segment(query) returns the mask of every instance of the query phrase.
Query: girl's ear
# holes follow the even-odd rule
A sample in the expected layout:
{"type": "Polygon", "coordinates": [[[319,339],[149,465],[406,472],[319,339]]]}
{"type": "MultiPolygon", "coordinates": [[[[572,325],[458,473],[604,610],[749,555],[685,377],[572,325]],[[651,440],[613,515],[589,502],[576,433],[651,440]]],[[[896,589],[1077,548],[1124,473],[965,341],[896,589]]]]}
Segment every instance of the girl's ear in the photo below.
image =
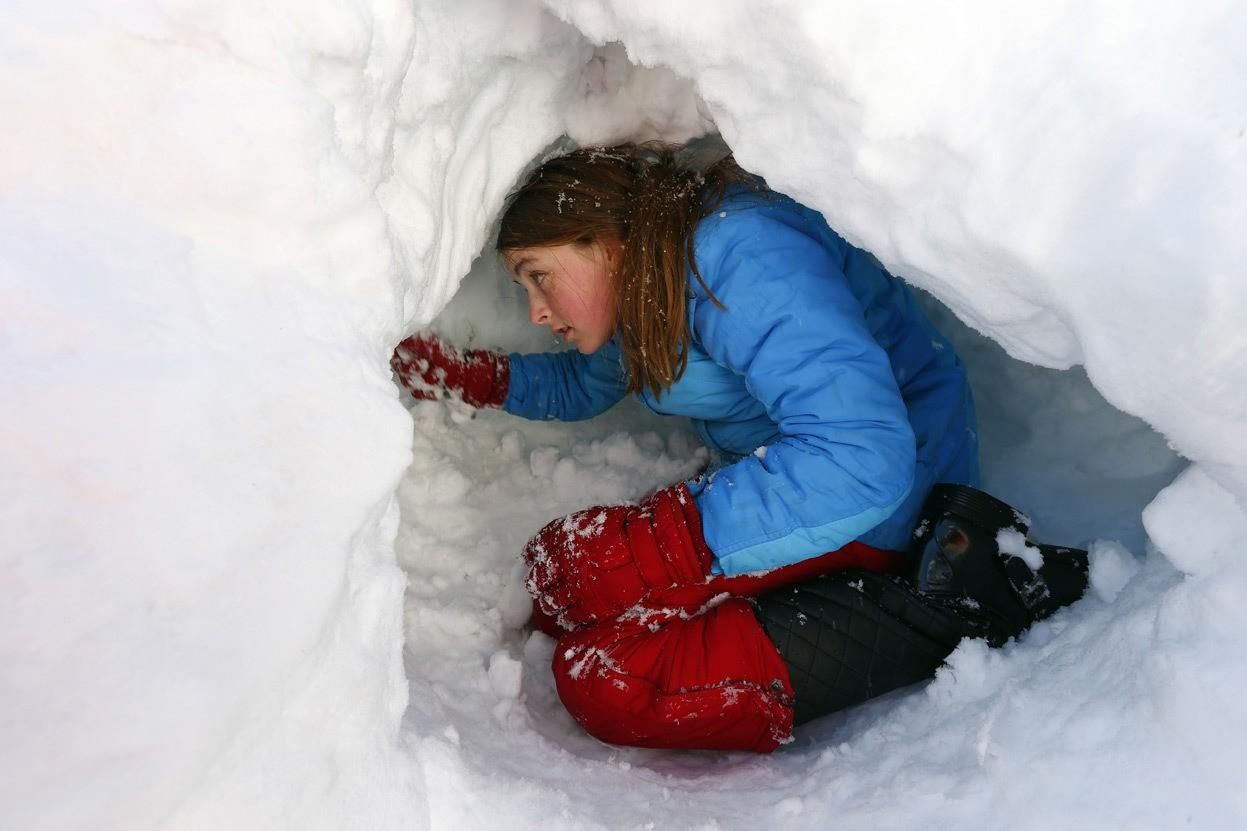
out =
{"type": "Polygon", "coordinates": [[[623,258],[623,242],[617,239],[602,242],[602,247],[606,260],[606,264],[610,270],[614,270],[621,265],[623,258]]]}

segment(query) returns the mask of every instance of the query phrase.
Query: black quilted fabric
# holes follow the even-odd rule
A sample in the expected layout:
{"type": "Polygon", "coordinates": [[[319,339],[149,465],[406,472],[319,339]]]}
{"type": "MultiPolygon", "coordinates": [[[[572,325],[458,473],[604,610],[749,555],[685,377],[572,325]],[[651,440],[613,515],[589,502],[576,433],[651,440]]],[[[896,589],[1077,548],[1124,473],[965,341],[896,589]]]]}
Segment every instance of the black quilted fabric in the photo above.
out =
{"type": "Polygon", "coordinates": [[[758,597],[755,602],[759,618],[787,664],[795,694],[795,721],[799,724],[930,677],[963,636],[970,633],[970,625],[944,607],[936,605],[899,580],[867,571],[846,571],[826,575],[758,597]]]}

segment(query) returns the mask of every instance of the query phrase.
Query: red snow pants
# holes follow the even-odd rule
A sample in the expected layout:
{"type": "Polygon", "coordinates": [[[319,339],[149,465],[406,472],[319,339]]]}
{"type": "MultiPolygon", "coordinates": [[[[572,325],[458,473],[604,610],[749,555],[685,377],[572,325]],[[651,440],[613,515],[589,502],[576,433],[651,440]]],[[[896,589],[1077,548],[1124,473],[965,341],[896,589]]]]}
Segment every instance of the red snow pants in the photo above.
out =
{"type": "Polygon", "coordinates": [[[537,628],[559,639],[552,664],[559,697],[572,716],[590,735],[612,744],[660,748],[772,751],[788,739],[793,727],[793,692],[784,660],[762,627],[746,598],[825,573],[845,569],[892,571],[900,566],[902,555],[853,542],[835,551],[758,576],[714,577],[702,584],[652,593],[642,602],[612,619],[567,632],[534,606],[537,628]]]}

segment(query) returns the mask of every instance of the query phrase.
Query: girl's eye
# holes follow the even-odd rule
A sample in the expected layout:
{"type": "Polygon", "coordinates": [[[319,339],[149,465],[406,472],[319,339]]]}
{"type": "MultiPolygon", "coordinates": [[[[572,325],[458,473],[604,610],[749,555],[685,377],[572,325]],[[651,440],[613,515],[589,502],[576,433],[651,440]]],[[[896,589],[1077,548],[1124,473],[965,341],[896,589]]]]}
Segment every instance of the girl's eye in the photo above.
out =
{"type": "Polygon", "coordinates": [[[533,271],[528,274],[530,278],[536,286],[541,286],[547,276],[547,272],[533,271]]]}

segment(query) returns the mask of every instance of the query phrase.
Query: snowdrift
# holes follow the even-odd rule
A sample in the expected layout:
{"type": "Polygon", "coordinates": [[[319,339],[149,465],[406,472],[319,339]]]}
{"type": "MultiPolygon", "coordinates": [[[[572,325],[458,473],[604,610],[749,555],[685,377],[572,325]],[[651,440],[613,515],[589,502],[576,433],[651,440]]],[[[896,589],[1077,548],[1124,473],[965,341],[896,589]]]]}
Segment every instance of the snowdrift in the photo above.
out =
{"type": "Polygon", "coordinates": [[[1247,14],[1228,5],[968,3],[953,10],[896,3],[614,3],[607,0],[247,3],[179,1],[75,8],[9,7],[0,16],[0,308],[3,381],[0,582],[0,824],[7,828],[654,828],[1001,827],[1238,828],[1247,820],[1237,748],[1247,736],[1247,611],[1247,283],[1247,56],[1247,14]],[[475,344],[541,349],[485,251],[496,209],[523,168],[559,140],[687,139],[715,131],[775,187],[823,211],[833,226],[924,291],[969,359],[982,414],[988,486],[1035,514],[1040,535],[1094,545],[1094,595],[1002,651],[964,643],[935,682],[820,723],[775,757],[644,753],[603,747],[573,729],[542,671],[553,645],[522,632],[513,555],[548,518],[596,500],[629,498],[695,470],[703,453],[679,424],[652,421],[626,405],[590,425],[532,425],[399,401],[386,361],[399,337],[429,323],[475,344]]]}

